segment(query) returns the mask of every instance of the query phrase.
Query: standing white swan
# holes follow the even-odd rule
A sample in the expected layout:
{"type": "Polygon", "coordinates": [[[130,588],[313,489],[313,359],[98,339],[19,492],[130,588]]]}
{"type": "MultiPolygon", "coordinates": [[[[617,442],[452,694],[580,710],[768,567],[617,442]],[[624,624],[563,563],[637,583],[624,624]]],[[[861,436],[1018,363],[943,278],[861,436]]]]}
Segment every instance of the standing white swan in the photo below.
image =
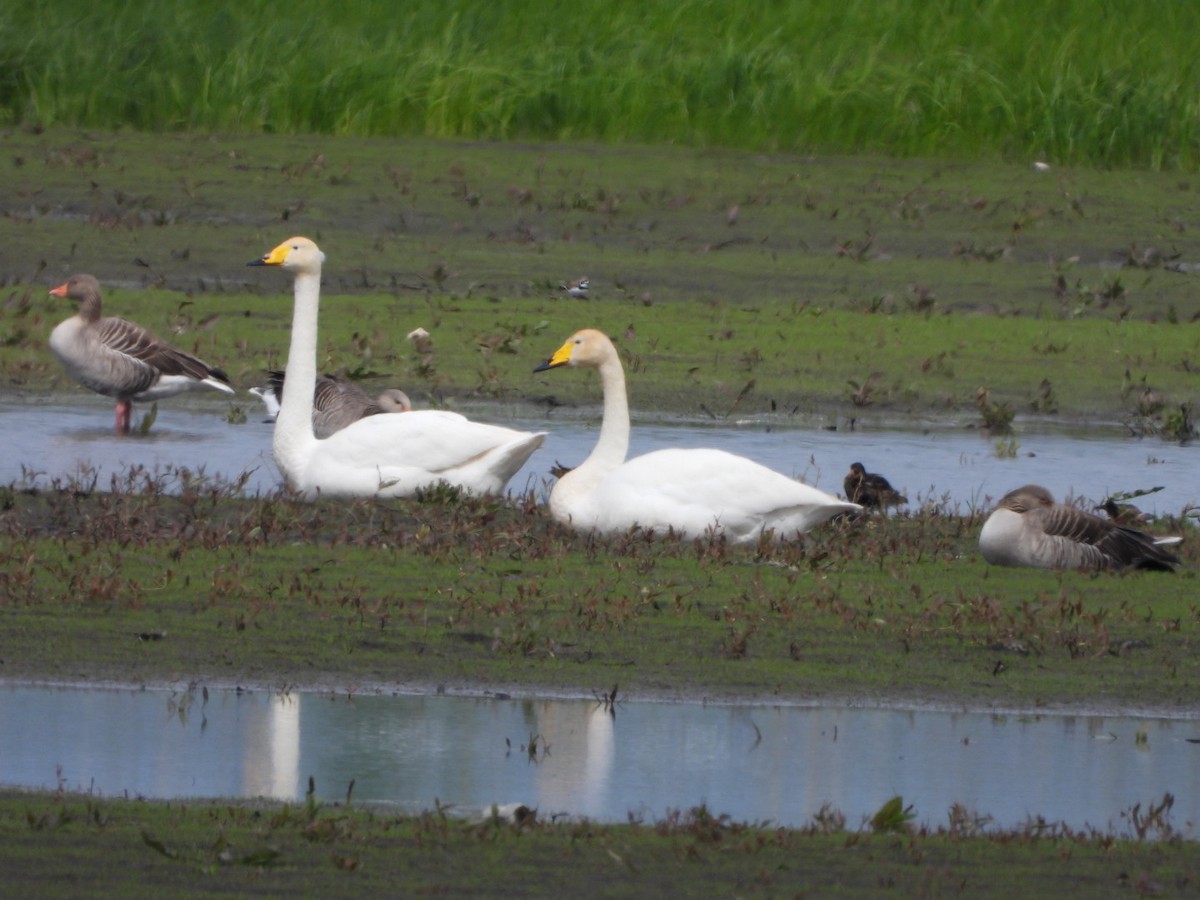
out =
{"type": "Polygon", "coordinates": [[[72,299],[78,303],[79,313],[57,325],[49,338],[49,347],[74,379],[89,389],[117,399],[115,425],[118,434],[130,431],[133,401],[152,401],[188,391],[209,389],[234,394],[229,378],[223,371],[169,345],[141,326],[119,317],[103,316],[100,284],[94,276],[80,273],[50,291],[50,296],[72,299]]]}
{"type": "Polygon", "coordinates": [[[755,541],[767,530],[780,540],[796,536],[840,514],[859,512],[861,508],[752,461],[717,449],[661,449],[627,461],[630,423],[624,373],[615,347],[605,334],[588,328],[575,334],[535,372],[566,366],[596,368],[600,374],[604,400],[603,421],[595,449],[581,465],[563,474],[551,491],[549,502],[552,517],[581,531],[620,532],[636,527],[696,537],[715,530],[735,542],[755,541]]]}
{"type": "Polygon", "coordinates": [[[312,418],[317,371],[316,356],[321,267],[325,256],[311,239],[295,236],[248,265],[280,266],[294,274],[294,319],[285,376],[288,389],[284,394],[274,430],[273,445],[275,460],[291,486],[309,498],[320,496],[410,496],[419,490],[443,482],[478,494],[499,493],[543,441],[545,433],[530,433],[471,421],[456,413],[426,410],[396,415],[375,415],[360,419],[322,440],[314,435],[312,418]]]}

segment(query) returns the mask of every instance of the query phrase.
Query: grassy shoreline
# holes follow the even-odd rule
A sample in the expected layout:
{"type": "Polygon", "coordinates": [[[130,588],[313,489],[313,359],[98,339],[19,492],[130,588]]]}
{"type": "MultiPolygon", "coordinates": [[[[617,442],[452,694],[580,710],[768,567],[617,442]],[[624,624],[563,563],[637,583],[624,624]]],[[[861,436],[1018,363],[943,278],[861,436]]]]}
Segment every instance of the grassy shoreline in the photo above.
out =
{"type": "Polygon", "coordinates": [[[862,897],[970,892],[971,896],[1127,896],[1132,891],[1183,897],[1200,878],[1193,844],[1175,838],[1168,811],[1151,804],[1134,819],[1141,836],[1129,839],[1042,822],[994,836],[983,836],[967,810],[952,811],[949,824],[935,829],[906,826],[901,805],[855,830],[832,809],[806,829],[778,829],[763,823],[737,823],[703,808],[683,811],[652,823],[603,826],[587,823],[454,818],[444,808],[406,817],[378,807],[307,800],[305,804],[186,801],[158,802],[57,793],[0,791],[0,855],[8,888],[21,896],[74,897],[83,891],[123,897],[161,896],[167,893],[345,897],[402,893],[460,896],[564,896],[697,895],[776,896],[783,893],[862,897]]]}
{"type": "MultiPolygon", "coordinates": [[[[1021,411],[1036,398],[1040,371],[1012,377],[1031,350],[1029,333],[1006,339],[1010,322],[1040,321],[1038,361],[1077,360],[1076,374],[1053,374],[1061,419],[1132,418],[1141,387],[1166,388],[1175,406],[1194,397],[1194,345],[1185,339],[1164,354],[1158,337],[1179,338],[1192,314],[1190,276],[1159,267],[1121,266],[1151,243],[1195,260],[1191,187],[1174,179],[1075,171],[1030,183],[1027,168],[849,160],[808,163],[638,148],[457,146],[447,166],[445,144],[107,135],[54,131],[0,135],[22,185],[0,222],[10,253],[0,260],[0,367],[9,389],[28,395],[65,384],[46,358],[45,333],[64,314],[41,305],[50,281],[82,269],[102,275],[115,309],[233,361],[246,379],[280,358],[287,285],[247,285],[241,265],[294,231],[318,236],[334,258],[322,326],[330,367],[414,379],[428,400],[530,397],[528,365],[580,325],[598,325],[626,337],[637,408],[689,415],[756,380],[749,402],[761,411],[791,395],[809,415],[856,415],[847,380],[862,382],[885,352],[889,369],[866,414],[978,416],[970,397],[979,386],[1021,411]],[[772,330],[752,331],[757,309],[782,322],[802,316],[871,334],[843,369],[815,356],[798,389],[794,362],[772,363],[772,330]],[[429,320],[442,326],[430,377],[395,336],[429,320]],[[1145,332],[1116,359],[1088,351],[1087,329],[1145,332]],[[562,308],[554,285],[587,272],[600,289],[586,308],[562,308]],[[983,358],[1017,363],[974,384],[980,316],[1000,334],[983,358]],[[253,309],[254,341],[238,349],[237,314],[253,309]],[[926,343],[920,352],[885,337],[894,326],[926,343]],[[673,349],[662,342],[687,317],[695,329],[673,349]],[[549,153],[550,187],[536,180],[537,159],[549,153]],[[705,379],[688,375],[698,355],[714,368],[705,379]],[[378,320],[363,295],[386,295],[378,320]]],[[[322,671],[326,690],[419,684],[586,694],[620,685],[623,697],[685,696],[693,688],[721,700],[830,698],[1056,711],[1157,709],[1193,719],[1200,704],[1194,527],[1181,522],[1190,569],[1174,578],[986,571],[973,546],[978,523],[930,513],[867,533],[858,552],[822,534],[789,551],[730,553],[719,547],[580,541],[525,510],[448,502],[314,509],[282,499],[246,506],[221,497],[74,493],[5,496],[0,528],[4,679],[27,681],[294,685],[322,671]],[[387,540],[353,536],[383,526],[387,540]]],[[[529,828],[449,821],[437,812],[408,818],[331,806],[312,810],[242,801],[151,804],[108,798],[6,791],[0,799],[0,862],[9,890],[37,896],[161,896],[163,892],[351,896],[408,890],[452,895],[809,894],[850,896],[969,892],[976,896],[1186,894],[1199,882],[1194,845],[1151,823],[1145,841],[1075,833],[1042,822],[1021,833],[979,837],[964,820],[939,833],[865,833],[831,820],[793,831],[737,824],[704,809],[645,826],[539,825],[529,828]]],[[[555,383],[558,398],[594,405],[593,385],[555,383]]]]}
{"type": "Polygon", "coordinates": [[[624,697],[800,702],[826,697],[839,701],[982,709],[1143,710],[1194,717],[1200,697],[1200,606],[1194,598],[1196,548],[1193,525],[1179,520],[1158,523],[1184,535],[1185,569],[1174,575],[1131,573],[1122,575],[990,569],[977,556],[978,516],[950,515],[938,508],[822,528],[791,544],[731,548],[718,541],[648,541],[638,534],[601,541],[571,534],[552,522],[532,496],[506,503],[434,495],[422,501],[305,504],[280,496],[243,501],[198,480],[172,496],[160,480],[107,493],[73,489],[7,493],[0,517],[0,551],[18,562],[0,581],[6,629],[4,678],[24,681],[242,684],[352,692],[417,686],[452,692],[481,689],[589,696],[618,684],[624,697]]]}

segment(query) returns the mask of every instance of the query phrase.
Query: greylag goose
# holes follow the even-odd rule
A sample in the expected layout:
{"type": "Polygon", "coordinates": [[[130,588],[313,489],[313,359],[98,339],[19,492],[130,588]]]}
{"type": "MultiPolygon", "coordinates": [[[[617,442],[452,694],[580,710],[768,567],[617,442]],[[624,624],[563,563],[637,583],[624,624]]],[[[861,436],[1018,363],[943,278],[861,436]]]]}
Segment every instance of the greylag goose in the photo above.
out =
{"type": "MultiPolygon", "coordinates": [[[[314,394],[313,429],[317,439],[323,439],[363,417],[383,413],[399,413],[412,411],[411,401],[401,389],[387,388],[372,399],[357,383],[322,374],[317,379],[314,394]]],[[[250,389],[250,392],[261,399],[267,411],[267,421],[273,422],[278,414],[283,393],[284,372],[276,370],[269,373],[267,385],[250,389]]]]}
{"type": "Polygon", "coordinates": [[[305,496],[408,496],[442,482],[476,494],[499,493],[543,441],[546,433],[530,433],[471,421],[456,413],[428,410],[413,411],[402,415],[375,415],[357,420],[324,440],[316,438],[313,427],[320,283],[324,255],[312,240],[295,236],[248,265],[280,266],[294,277],[294,311],[290,347],[285,371],[286,383],[299,389],[285,391],[273,435],[274,458],[289,484],[305,496]]]}
{"type": "Polygon", "coordinates": [[[862,462],[853,462],[844,480],[844,488],[847,499],[866,508],[885,509],[890,506],[897,506],[907,504],[907,498],[894,489],[886,477],[879,474],[867,472],[862,462]]]}
{"type": "Polygon", "coordinates": [[[1099,569],[1131,567],[1171,572],[1181,560],[1166,547],[1180,542],[1178,537],[1157,538],[1141,531],[1129,528],[1076,507],[1057,503],[1045,487],[1030,484],[1011,491],[1003,497],[985,522],[978,541],[983,557],[989,564],[1060,569],[1064,568],[1099,569]]]}
{"type": "Polygon", "coordinates": [[[130,431],[133,401],[152,401],[195,390],[215,390],[232,394],[234,390],[226,373],[187,353],[172,347],[139,325],[118,317],[102,316],[101,290],[96,278],[87,274],[76,274],[63,284],[51,290],[49,296],[72,299],[78,303],[78,314],[58,324],[50,334],[49,346],[74,380],[91,390],[117,399],[115,425],[118,434],[130,431]]]}
{"type": "Polygon", "coordinates": [[[604,398],[603,419],[597,443],[585,462],[561,475],[550,493],[549,506],[553,518],[578,530],[609,533],[626,531],[635,526],[654,531],[694,537],[710,532],[722,533],[733,542],[755,541],[766,532],[778,540],[790,538],[840,514],[862,511],[859,505],[843,501],[746,458],[715,449],[667,448],[626,460],[631,428],[624,372],[614,344],[603,333],[590,329],[577,332],[535,372],[567,366],[591,368],[599,371],[604,398]]]}

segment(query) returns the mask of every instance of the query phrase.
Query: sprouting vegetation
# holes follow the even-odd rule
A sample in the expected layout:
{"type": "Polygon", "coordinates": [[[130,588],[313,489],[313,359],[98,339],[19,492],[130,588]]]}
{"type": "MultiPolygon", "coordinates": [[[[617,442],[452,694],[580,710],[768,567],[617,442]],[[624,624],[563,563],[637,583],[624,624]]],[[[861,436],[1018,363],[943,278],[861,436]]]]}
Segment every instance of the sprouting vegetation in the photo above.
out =
{"type": "MultiPolygon", "coordinates": [[[[742,414],[847,418],[945,414],[994,431],[998,456],[1016,454],[1022,415],[1128,422],[1132,434],[1191,440],[1200,344],[1194,333],[1196,69],[1200,8],[1190,4],[1002,2],[916,4],[868,0],[773,5],[690,0],[636,4],[373,4],[157,3],[10,2],[0,6],[0,167],[10,188],[0,200],[0,372],[11,389],[34,395],[67,383],[44,349],[49,327],[67,314],[44,298],[49,276],[92,270],[105,284],[110,308],[225,366],[244,389],[284,359],[289,314],[284,281],[249,278],[241,265],[290,233],[309,233],[328,253],[320,367],[357,378],[401,381],[423,404],[594,401],[584,380],[544,385],[528,371],[568,333],[591,324],[618,338],[637,409],[721,418],[742,414]],[[589,299],[566,301],[556,285],[587,272],[589,299]]],[[[581,537],[554,526],[530,495],[506,503],[435,492],[409,502],[298,503],[286,494],[242,499],[238,481],[135,471],[104,485],[82,478],[36,491],[0,486],[0,600],[5,678],[223,681],[454,684],[468,681],[634,697],[686,690],[730,697],[817,695],[1023,706],[1105,704],[1194,711],[1198,691],[1195,521],[1186,510],[1153,526],[1184,535],[1185,569],[1172,576],[987,569],[975,553],[981,511],[927,503],[907,514],[843,522],[782,546],[581,537]]],[[[13,894],[78,896],[81,880],[114,897],[155,892],[410,894],[940,894],[1185,893],[1198,882],[1194,852],[1170,823],[1171,795],[1129,809],[1135,842],[1040,821],[984,841],[974,812],[954,806],[943,829],[920,828],[900,796],[860,824],[826,808],[803,830],[740,824],[704,807],[629,826],[457,820],[440,808],[412,817],[320,802],[312,790],[302,808],[246,803],[142,803],[51,793],[0,796],[0,867],[13,894]]]]}
{"type": "Polygon", "coordinates": [[[912,413],[979,421],[976,392],[982,386],[1018,432],[1026,416],[1117,421],[1160,435],[1163,411],[1142,424],[1131,417],[1142,404],[1162,397],[1171,413],[1195,401],[1200,342],[1188,323],[1193,285],[1184,271],[1138,268],[1122,302],[1076,315],[1060,306],[1055,279],[1060,269],[1100,277],[1123,259],[1135,234],[1193,259],[1200,252],[1187,225],[1195,200],[1177,177],[1142,173],[1135,184],[1110,172],[1035,173],[1022,166],[847,158],[820,161],[664,148],[383,143],[353,139],[118,135],[101,136],[55,131],[4,134],[5,164],[20,186],[0,222],[0,281],[0,372],[18,390],[76,389],[45,349],[49,329],[69,312],[44,294],[52,280],[83,269],[101,277],[108,312],[125,316],[226,369],[241,389],[256,384],[286,357],[290,309],[287,279],[243,265],[291,232],[314,235],[328,255],[321,323],[321,370],[407,388],[421,406],[461,401],[567,403],[593,400],[595,388],[584,379],[548,383],[529,371],[566,336],[584,325],[600,327],[619,341],[636,410],[701,416],[902,417],[912,413]],[[972,231],[1000,235],[1012,251],[994,263],[955,257],[953,247],[972,231]],[[873,247],[862,261],[839,256],[845,220],[873,220],[873,247]],[[592,289],[586,301],[565,299],[557,280],[579,270],[590,273],[592,289]],[[609,207],[579,208],[571,199],[578,192],[610,198],[609,207]],[[893,214],[897,202],[920,205],[920,221],[893,214]],[[1028,219],[1015,230],[1010,215],[1029,208],[1028,219]]]}
{"type": "Polygon", "coordinates": [[[1074,829],[1037,818],[1009,831],[981,837],[984,819],[956,804],[941,825],[916,826],[900,796],[884,805],[870,822],[849,822],[837,809],[823,808],[806,827],[788,829],[735,821],[703,806],[669,812],[655,820],[607,826],[576,820],[551,822],[533,810],[513,821],[438,805],[417,815],[405,816],[387,808],[318,798],[332,786],[314,785],[303,804],[253,803],[202,800],[162,802],[61,793],[0,792],[0,857],[8,890],[18,896],[77,897],[83,871],[90,891],[110,896],[144,896],[149,883],[157,894],[354,897],[382,895],[486,896],[779,896],[1012,895],[1057,897],[1065,890],[1082,895],[1186,895],[1199,877],[1193,844],[1177,840],[1169,795],[1136,803],[1124,817],[1133,840],[1094,829],[1074,829]]]}
{"type": "MultiPolygon", "coordinates": [[[[231,675],[269,685],[303,685],[329,679],[360,685],[518,684],[586,695],[619,681],[623,697],[686,693],[747,698],[852,694],[909,702],[993,703],[999,685],[1007,703],[1024,706],[1106,704],[1189,709],[1200,692],[1194,640],[1200,617],[1191,568],[1172,575],[989,570],[976,551],[980,514],[928,504],[911,514],[844,520],[782,545],[730,546],[717,537],[681,541],[631,534],[603,539],[578,535],[556,526],[531,495],[505,502],[434,490],[411,502],[300,502],[285,494],[247,499],[236,496],[240,483],[209,480],[187,471],[151,474],[136,470],[102,484],[78,481],[39,491],[12,490],[0,520],[0,552],[13,563],[0,572],[0,604],[6,619],[5,675],[54,680],[78,671],[122,681],[221,683],[231,675]],[[167,635],[151,645],[136,645],[143,632],[167,635]]],[[[1194,524],[1179,517],[1154,523],[1154,531],[1184,534],[1183,558],[1195,562],[1194,524]]]]}

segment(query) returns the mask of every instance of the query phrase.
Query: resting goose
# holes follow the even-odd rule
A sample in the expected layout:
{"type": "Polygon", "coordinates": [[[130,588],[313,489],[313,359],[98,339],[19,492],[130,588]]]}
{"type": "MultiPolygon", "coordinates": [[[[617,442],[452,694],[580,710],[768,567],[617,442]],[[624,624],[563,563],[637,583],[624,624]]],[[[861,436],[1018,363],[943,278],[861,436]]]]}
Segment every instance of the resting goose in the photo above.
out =
{"type": "Polygon", "coordinates": [[[746,458],[715,449],[662,449],[626,461],[630,424],[624,373],[616,350],[609,338],[597,330],[578,331],[535,372],[566,366],[598,369],[605,399],[600,435],[592,452],[582,464],[562,474],[550,493],[549,506],[553,518],[578,530],[608,533],[626,531],[634,526],[695,537],[713,529],[735,542],[755,541],[768,530],[776,540],[790,538],[840,514],[861,511],[860,505],[843,501],[746,458]]]}
{"type": "Polygon", "coordinates": [[[50,334],[49,347],[71,376],[82,385],[101,394],[117,398],[115,425],[118,434],[130,431],[133,401],[152,401],[194,390],[216,390],[231,394],[235,393],[227,375],[222,371],[185,352],[175,349],[139,325],[117,317],[102,317],[101,289],[96,278],[87,274],[78,274],[49,292],[50,296],[75,300],[79,306],[78,314],[58,324],[50,334]]]}
{"type": "Polygon", "coordinates": [[[530,433],[471,421],[456,413],[426,410],[397,415],[375,415],[357,420],[324,440],[316,437],[313,426],[320,279],[324,253],[308,238],[294,237],[248,265],[280,266],[294,276],[294,314],[290,348],[285,371],[286,383],[299,389],[285,391],[274,430],[273,445],[275,460],[290,485],[305,496],[409,496],[426,487],[446,483],[476,494],[499,493],[543,441],[545,433],[530,433]]]}
{"type": "Polygon", "coordinates": [[[885,509],[889,506],[897,506],[907,504],[907,498],[894,489],[886,478],[879,474],[867,472],[862,462],[853,462],[844,480],[844,489],[848,500],[858,503],[866,508],[885,509]]]}
{"type": "Polygon", "coordinates": [[[1131,567],[1171,572],[1180,559],[1166,547],[1180,542],[1178,537],[1157,538],[1069,505],[1057,504],[1047,488],[1031,484],[1015,489],[1004,496],[985,522],[978,542],[984,558],[989,564],[1061,569],[1065,568],[1098,569],[1131,567]]]}
{"type": "MultiPolygon", "coordinates": [[[[323,439],[361,418],[382,413],[399,413],[411,411],[413,407],[408,397],[402,390],[394,388],[386,389],[373,399],[356,383],[321,374],[317,379],[314,394],[313,427],[316,438],[323,439]]],[[[250,392],[261,399],[267,411],[267,421],[274,421],[278,414],[283,393],[284,371],[271,371],[266,386],[251,388],[250,392]]]]}

